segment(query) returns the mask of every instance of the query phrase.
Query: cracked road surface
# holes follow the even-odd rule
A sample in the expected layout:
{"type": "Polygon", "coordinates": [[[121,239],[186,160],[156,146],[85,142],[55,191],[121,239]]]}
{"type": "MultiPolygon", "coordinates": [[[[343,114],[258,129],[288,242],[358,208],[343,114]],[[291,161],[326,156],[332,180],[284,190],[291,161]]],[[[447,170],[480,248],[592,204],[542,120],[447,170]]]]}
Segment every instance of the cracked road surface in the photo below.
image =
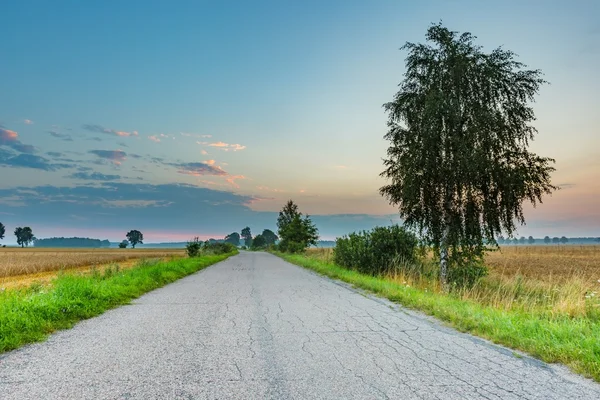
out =
{"type": "Polygon", "coordinates": [[[78,324],[73,329],[53,334],[47,342],[32,345],[0,356],[0,399],[11,399],[373,399],[600,399],[600,386],[558,367],[549,365],[447,328],[423,315],[405,310],[386,301],[363,295],[343,285],[319,276],[264,253],[242,253],[223,262],[143,296],[134,302],[78,324]]]}

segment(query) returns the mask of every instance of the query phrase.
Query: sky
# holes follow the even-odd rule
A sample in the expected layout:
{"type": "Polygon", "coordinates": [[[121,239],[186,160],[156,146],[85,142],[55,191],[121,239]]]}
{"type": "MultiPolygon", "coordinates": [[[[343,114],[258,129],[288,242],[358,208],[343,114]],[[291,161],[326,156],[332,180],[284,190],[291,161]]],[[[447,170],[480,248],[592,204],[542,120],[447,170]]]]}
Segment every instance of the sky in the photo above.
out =
{"type": "Polygon", "coordinates": [[[501,45],[513,51],[532,69],[541,69],[550,83],[542,88],[534,106],[539,134],[530,148],[538,154],[557,159],[552,181],[561,188],[535,209],[526,205],[526,223],[516,234],[528,236],[600,236],[600,79],[600,1],[585,1],[303,1],[293,2],[271,1],[37,1],[4,2],[0,30],[0,222],[7,226],[6,244],[14,242],[12,232],[16,226],[31,226],[37,237],[82,236],[121,241],[129,229],[141,229],[147,242],[182,241],[194,236],[219,238],[249,225],[255,234],[266,228],[276,230],[276,214],[289,198],[314,219],[323,239],[398,221],[397,210],[377,193],[386,182],[379,177],[388,144],[384,139],[387,117],[381,105],[391,100],[403,78],[405,53],[399,49],[405,42],[424,42],[427,27],[440,21],[451,30],[472,32],[487,52],[501,45]]]}

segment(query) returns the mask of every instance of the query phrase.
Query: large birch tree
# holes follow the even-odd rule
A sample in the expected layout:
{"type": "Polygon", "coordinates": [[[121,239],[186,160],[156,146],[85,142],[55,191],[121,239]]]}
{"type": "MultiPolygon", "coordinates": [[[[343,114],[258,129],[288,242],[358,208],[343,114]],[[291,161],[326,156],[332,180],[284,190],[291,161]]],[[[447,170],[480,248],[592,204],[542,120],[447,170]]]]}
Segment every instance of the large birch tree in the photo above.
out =
{"type": "Polygon", "coordinates": [[[535,205],[542,202],[542,196],[556,189],[551,183],[550,176],[554,160],[534,154],[527,150],[537,131],[531,124],[535,119],[531,103],[544,81],[540,70],[530,70],[510,51],[499,47],[487,54],[475,43],[473,34],[450,31],[440,23],[431,26],[426,33],[427,44],[406,43],[401,49],[408,52],[405,75],[393,100],[383,105],[389,117],[386,138],[390,143],[382,174],[390,183],[380,188],[380,193],[396,206],[406,225],[417,229],[432,245],[440,261],[440,279],[446,288],[448,268],[459,268],[482,258],[487,244],[496,245],[495,238],[503,232],[511,236],[518,224],[524,224],[523,203],[528,201],[535,205]]]}

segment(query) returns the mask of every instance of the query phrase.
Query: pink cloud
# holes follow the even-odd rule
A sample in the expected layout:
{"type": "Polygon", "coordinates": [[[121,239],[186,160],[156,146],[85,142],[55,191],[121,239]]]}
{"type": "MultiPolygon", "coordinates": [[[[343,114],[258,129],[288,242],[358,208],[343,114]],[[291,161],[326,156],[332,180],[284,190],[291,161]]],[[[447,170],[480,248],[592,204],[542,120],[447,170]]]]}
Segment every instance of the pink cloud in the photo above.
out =
{"type": "Polygon", "coordinates": [[[153,136],[148,136],[148,139],[152,141],[157,142],[157,143],[161,141],[156,135],[151,135],[153,136]]]}
{"type": "Polygon", "coordinates": [[[16,142],[18,137],[18,136],[17,132],[10,130],[2,128],[0,128],[0,144],[5,144],[9,142],[16,142]]]}
{"type": "Polygon", "coordinates": [[[196,143],[200,145],[205,145],[210,147],[214,147],[224,151],[238,151],[246,149],[246,146],[239,144],[229,144],[221,141],[212,143],[207,142],[197,141],[196,143]]]}
{"type": "Polygon", "coordinates": [[[111,134],[122,137],[137,136],[139,135],[138,131],[126,132],[128,131],[118,131],[113,129],[103,128],[105,127],[99,125],[85,124],[82,128],[91,132],[107,134],[111,134]]]}
{"type": "Polygon", "coordinates": [[[209,153],[205,150],[201,150],[201,154],[203,155],[207,155],[209,153]]]}
{"type": "Polygon", "coordinates": [[[222,142],[215,142],[217,143],[212,143],[208,144],[208,146],[213,147],[226,147],[230,146],[226,143],[222,142]]]}
{"type": "Polygon", "coordinates": [[[227,182],[233,186],[237,188],[239,188],[239,185],[234,181],[239,180],[248,179],[243,175],[229,175],[226,179],[227,182]]]}

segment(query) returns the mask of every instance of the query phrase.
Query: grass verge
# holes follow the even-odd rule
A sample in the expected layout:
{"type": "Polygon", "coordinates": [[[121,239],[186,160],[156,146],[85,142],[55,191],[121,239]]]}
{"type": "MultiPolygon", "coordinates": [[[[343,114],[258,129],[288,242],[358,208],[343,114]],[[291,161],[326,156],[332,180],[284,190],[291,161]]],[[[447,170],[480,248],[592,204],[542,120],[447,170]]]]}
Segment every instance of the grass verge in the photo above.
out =
{"type": "Polygon", "coordinates": [[[462,299],[447,294],[424,291],[383,278],[366,275],[340,267],[334,264],[317,260],[301,255],[276,253],[275,254],[292,263],[314,271],[326,276],[349,283],[358,288],[364,289],[410,308],[422,311],[447,323],[458,330],[476,335],[511,348],[524,351],[546,362],[565,364],[576,372],[600,382],[600,321],[583,317],[574,317],[558,314],[527,312],[523,310],[504,310],[462,299]]]}
{"type": "Polygon", "coordinates": [[[208,255],[163,262],[142,261],[137,267],[125,270],[119,270],[118,266],[87,275],[60,274],[49,289],[35,284],[26,289],[16,290],[7,290],[0,292],[0,353],[15,349],[25,344],[44,340],[51,333],[57,330],[70,328],[78,321],[96,316],[111,308],[125,304],[147,292],[160,287],[225,259],[233,254],[222,255],[208,255]]]}

